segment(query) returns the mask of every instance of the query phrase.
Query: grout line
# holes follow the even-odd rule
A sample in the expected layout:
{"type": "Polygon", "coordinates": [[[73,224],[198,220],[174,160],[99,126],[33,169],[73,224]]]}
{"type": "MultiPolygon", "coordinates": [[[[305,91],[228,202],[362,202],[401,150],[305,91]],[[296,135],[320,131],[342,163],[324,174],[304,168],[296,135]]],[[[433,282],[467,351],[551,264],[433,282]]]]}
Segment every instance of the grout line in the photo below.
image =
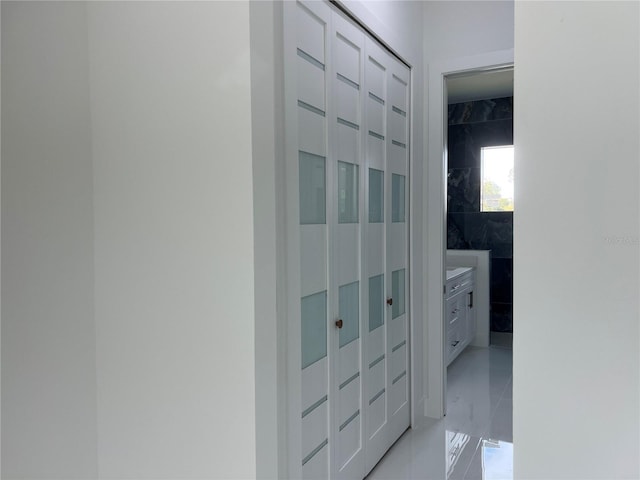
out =
{"type": "Polygon", "coordinates": [[[497,411],[497,407],[504,397],[504,395],[509,384],[512,380],[513,376],[513,373],[511,373],[508,380],[507,380],[502,392],[501,393],[497,403],[496,404],[496,409],[497,411]]]}
{"type": "Polygon", "coordinates": [[[466,476],[475,457],[478,453],[478,451],[482,442],[482,437],[474,437],[479,439],[474,450],[474,452],[470,460],[467,464],[465,469],[464,470],[462,477],[463,480],[467,477],[466,476]]]}
{"type": "Polygon", "coordinates": [[[497,402],[496,403],[495,409],[492,414],[490,420],[489,425],[491,426],[500,407],[503,400],[505,399],[504,394],[513,375],[512,373],[508,381],[507,381],[503,390],[497,402]]]}
{"type": "Polygon", "coordinates": [[[466,480],[471,466],[477,455],[479,455],[479,451],[481,451],[482,437],[480,437],[480,442],[479,440],[478,445],[475,452],[466,468],[464,473],[462,477],[463,480],[466,480]]]}

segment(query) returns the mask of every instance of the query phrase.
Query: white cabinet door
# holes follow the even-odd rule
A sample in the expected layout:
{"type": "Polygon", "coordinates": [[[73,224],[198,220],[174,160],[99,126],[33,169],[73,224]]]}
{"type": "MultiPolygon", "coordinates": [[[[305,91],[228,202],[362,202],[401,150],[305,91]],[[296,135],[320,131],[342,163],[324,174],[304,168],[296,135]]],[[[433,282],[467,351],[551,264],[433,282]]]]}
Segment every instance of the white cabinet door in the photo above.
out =
{"type": "Polygon", "coordinates": [[[465,290],[456,293],[446,301],[445,313],[446,329],[447,334],[446,339],[447,365],[455,359],[466,345],[467,333],[468,326],[467,319],[467,305],[466,303],[467,295],[465,290]]]}
{"type": "Polygon", "coordinates": [[[445,303],[445,310],[444,325],[446,334],[445,337],[445,352],[446,364],[449,365],[462,351],[467,346],[473,341],[476,334],[476,312],[474,304],[475,274],[472,270],[459,276],[453,278],[447,281],[446,287],[447,297],[445,303]]]}
{"type": "Polygon", "coordinates": [[[467,343],[470,344],[473,342],[476,335],[477,330],[476,321],[476,313],[474,293],[475,287],[475,281],[474,281],[471,288],[466,292],[466,309],[467,331],[467,343]]]}

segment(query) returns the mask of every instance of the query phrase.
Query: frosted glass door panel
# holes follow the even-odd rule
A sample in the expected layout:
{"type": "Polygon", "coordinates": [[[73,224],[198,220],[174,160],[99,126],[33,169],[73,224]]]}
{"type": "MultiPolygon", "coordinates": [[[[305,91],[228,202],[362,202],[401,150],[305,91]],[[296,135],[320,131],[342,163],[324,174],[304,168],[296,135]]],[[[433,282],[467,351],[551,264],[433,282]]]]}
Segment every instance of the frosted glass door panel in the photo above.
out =
{"type": "Polygon", "coordinates": [[[399,222],[405,222],[405,175],[392,174],[392,222],[396,223],[399,222]]]}
{"type": "Polygon", "coordinates": [[[358,166],[354,164],[338,161],[338,217],[339,223],[358,223],[358,208],[359,204],[358,199],[359,196],[358,191],[359,182],[358,175],[358,166]]]}
{"type": "Polygon", "coordinates": [[[343,321],[343,326],[340,330],[339,339],[339,344],[341,348],[359,337],[359,283],[358,281],[339,287],[339,316],[343,321]]]}
{"type": "Polygon", "coordinates": [[[318,293],[301,298],[301,318],[302,368],[304,369],[327,355],[327,291],[318,293]]]}
{"type": "Polygon", "coordinates": [[[300,151],[299,154],[299,184],[300,206],[300,224],[324,224],[326,220],[326,162],[324,157],[300,151]]]}
{"type": "Polygon", "coordinates": [[[369,331],[372,331],[383,325],[384,321],[384,275],[380,275],[374,276],[369,278],[369,331]]]}
{"type": "Polygon", "coordinates": [[[393,300],[392,311],[392,317],[395,318],[405,313],[405,269],[401,269],[392,272],[392,296],[393,300]]]}
{"type": "Polygon", "coordinates": [[[369,223],[382,223],[384,220],[384,172],[376,169],[369,169],[369,223]]]}

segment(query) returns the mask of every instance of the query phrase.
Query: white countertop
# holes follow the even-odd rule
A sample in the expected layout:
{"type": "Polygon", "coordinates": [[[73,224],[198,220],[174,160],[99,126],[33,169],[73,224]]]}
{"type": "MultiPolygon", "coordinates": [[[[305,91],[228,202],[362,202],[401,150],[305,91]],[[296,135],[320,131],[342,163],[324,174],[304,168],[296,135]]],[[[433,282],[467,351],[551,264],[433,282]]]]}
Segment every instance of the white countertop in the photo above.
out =
{"type": "Polygon", "coordinates": [[[446,270],[446,279],[447,281],[458,276],[473,270],[473,267],[460,267],[448,266],[446,270]]]}

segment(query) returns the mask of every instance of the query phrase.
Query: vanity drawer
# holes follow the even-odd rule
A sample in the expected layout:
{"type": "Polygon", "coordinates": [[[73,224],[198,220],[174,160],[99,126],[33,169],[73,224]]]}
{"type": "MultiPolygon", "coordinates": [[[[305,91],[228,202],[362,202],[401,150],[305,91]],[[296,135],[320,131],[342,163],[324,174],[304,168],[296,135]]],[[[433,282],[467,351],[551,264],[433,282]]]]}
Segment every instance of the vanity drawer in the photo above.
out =
{"type": "Polygon", "coordinates": [[[447,333],[446,348],[448,363],[456,356],[463,346],[462,332],[458,325],[456,325],[450,329],[447,333]]]}
{"type": "Polygon", "coordinates": [[[450,298],[446,301],[445,310],[445,318],[447,322],[448,326],[445,328],[451,328],[456,325],[460,323],[460,318],[465,314],[466,310],[466,306],[465,302],[466,298],[466,295],[455,295],[454,297],[450,298]]]}
{"type": "Polygon", "coordinates": [[[472,285],[474,280],[472,271],[471,271],[453,278],[447,281],[446,286],[446,294],[448,298],[462,291],[466,288],[472,285]]]}

